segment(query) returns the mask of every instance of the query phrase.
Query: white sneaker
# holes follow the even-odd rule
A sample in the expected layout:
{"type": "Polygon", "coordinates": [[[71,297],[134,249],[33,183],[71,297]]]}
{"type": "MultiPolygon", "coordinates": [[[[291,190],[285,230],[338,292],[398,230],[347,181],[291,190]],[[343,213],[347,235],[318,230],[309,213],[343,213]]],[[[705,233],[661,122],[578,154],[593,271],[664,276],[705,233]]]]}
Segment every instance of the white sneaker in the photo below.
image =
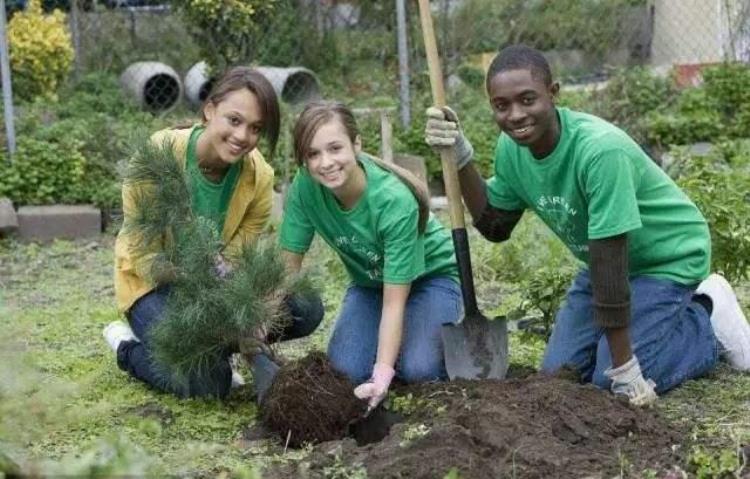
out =
{"type": "Polygon", "coordinates": [[[724,349],[727,362],[736,369],[743,371],[750,371],[750,327],[742,311],[736,296],[731,286],[724,277],[718,274],[712,274],[697,287],[696,293],[707,295],[713,301],[713,309],[710,319],[715,334],[724,349]]]}
{"type": "Polygon", "coordinates": [[[232,372],[231,384],[230,388],[235,389],[244,386],[246,383],[244,378],[238,371],[234,370],[232,372]]]}
{"type": "Polygon", "coordinates": [[[104,328],[102,333],[104,338],[115,353],[117,352],[119,345],[124,341],[138,340],[129,325],[122,321],[118,321],[112,322],[104,328]]]}

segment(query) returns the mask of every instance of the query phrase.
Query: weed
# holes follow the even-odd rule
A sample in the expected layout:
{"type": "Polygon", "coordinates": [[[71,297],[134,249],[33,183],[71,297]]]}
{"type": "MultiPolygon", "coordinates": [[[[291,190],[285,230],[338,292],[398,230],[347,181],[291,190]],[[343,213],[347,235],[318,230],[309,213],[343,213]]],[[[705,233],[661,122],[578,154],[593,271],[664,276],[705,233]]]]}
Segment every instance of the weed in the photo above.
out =
{"type": "Polygon", "coordinates": [[[420,423],[421,424],[414,424],[410,425],[403,431],[402,435],[402,439],[399,443],[399,446],[403,448],[406,447],[413,442],[419,439],[428,435],[431,429],[424,424],[420,423]]]}

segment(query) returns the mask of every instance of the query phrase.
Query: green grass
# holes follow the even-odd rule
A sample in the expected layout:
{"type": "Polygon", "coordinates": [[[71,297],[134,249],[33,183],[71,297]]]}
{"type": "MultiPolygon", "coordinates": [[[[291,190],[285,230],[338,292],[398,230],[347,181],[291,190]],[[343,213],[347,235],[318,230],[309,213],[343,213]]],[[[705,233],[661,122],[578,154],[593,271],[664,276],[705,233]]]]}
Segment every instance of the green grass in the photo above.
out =
{"type": "MultiPolygon", "coordinates": [[[[305,454],[305,450],[284,455],[281,448],[266,441],[244,441],[242,431],[255,423],[256,409],[248,386],[234,391],[227,401],[184,400],[152,391],[117,368],[114,356],[100,335],[104,325],[119,318],[114,305],[112,282],[112,236],[106,235],[91,242],[55,242],[46,246],[0,241],[0,316],[3,325],[0,335],[0,450],[17,462],[49,474],[165,474],[212,476],[231,470],[251,478],[254,467],[273,461],[282,461],[305,454]]],[[[657,407],[690,431],[684,467],[708,478],[728,469],[728,454],[740,444],[750,443],[750,375],[740,375],[720,366],[710,377],[690,382],[661,399],[657,407]]],[[[497,247],[470,235],[482,310],[495,314],[518,290],[508,278],[546,263],[565,264],[572,261],[536,220],[526,218],[510,243],[497,247]]],[[[324,349],[347,282],[342,266],[326,247],[316,243],[307,260],[321,284],[327,313],[323,324],[311,337],[285,344],[281,349],[286,357],[297,357],[312,349],[324,349]]],[[[511,362],[538,367],[544,345],[541,340],[532,341],[511,335],[511,362]]],[[[745,303],[749,300],[746,283],[739,290],[745,303]]]]}

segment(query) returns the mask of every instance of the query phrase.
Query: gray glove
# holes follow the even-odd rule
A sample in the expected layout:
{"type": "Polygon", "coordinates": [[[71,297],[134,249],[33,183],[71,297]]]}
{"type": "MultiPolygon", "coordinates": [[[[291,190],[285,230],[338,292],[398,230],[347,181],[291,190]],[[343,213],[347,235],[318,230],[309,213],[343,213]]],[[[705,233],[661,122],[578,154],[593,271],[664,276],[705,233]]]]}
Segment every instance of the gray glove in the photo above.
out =
{"type": "Polygon", "coordinates": [[[652,404],[656,401],[657,397],[655,390],[655,383],[651,380],[645,380],[642,374],[641,369],[636,356],[634,354],[629,361],[616,369],[608,368],[604,373],[608,378],[612,380],[611,388],[612,394],[627,396],[630,403],[636,406],[648,406],[652,404]]]}
{"type": "Polygon", "coordinates": [[[426,110],[426,114],[428,119],[425,128],[425,142],[432,147],[442,148],[447,147],[453,147],[455,151],[456,165],[459,170],[471,161],[474,153],[473,146],[463,134],[460,127],[456,113],[447,106],[442,108],[431,107],[426,110]]]}

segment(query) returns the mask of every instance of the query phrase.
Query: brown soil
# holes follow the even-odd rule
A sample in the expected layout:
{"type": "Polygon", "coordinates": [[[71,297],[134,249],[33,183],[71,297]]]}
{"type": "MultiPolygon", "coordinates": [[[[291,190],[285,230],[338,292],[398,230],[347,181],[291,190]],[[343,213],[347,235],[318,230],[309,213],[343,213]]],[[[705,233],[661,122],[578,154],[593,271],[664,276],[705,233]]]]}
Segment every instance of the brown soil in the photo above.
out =
{"type": "Polygon", "coordinates": [[[644,470],[665,471],[680,461],[671,448],[682,435],[652,410],[637,409],[601,390],[557,377],[532,376],[527,378],[502,381],[465,381],[404,387],[395,392],[401,396],[409,393],[422,400],[419,410],[408,416],[404,422],[394,425],[385,440],[360,447],[353,438],[318,445],[303,463],[282,465],[265,472],[264,477],[325,477],[324,469],[365,467],[369,478],[441,478],[455,467],[461,478],[565,478],[630,476],[641,477],[644,470]],[[425,434],[406,442],[405,437],[419,425],[425,434]]]}
{"type": "Polygon", "coordinates": [[[353,395],[353,386],[346,377],[332,370],[324,353],[316,352],[296,361],[285,364],[279,371],[261,405],[261,422],[266,429],[280,438],[284,444],[293,447],[298,447],[307,442],[315,443],[339,439],[347,436],[350,424],[361,418],[367,405],[353,395]]]}

